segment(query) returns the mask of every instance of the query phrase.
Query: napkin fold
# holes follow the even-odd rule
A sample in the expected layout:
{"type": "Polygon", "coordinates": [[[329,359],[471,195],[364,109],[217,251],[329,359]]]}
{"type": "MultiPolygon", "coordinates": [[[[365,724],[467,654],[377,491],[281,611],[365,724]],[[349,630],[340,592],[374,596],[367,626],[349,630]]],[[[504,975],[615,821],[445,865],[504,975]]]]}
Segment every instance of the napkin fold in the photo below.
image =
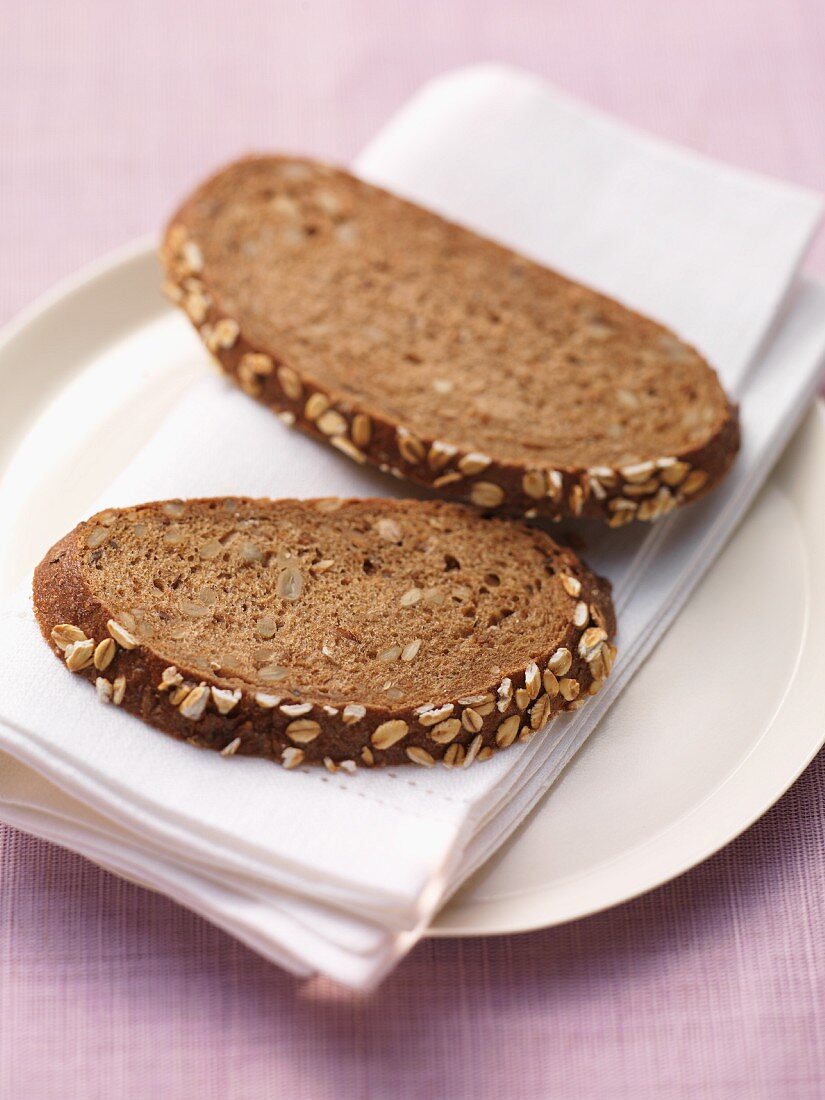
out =
{"type": "MultiPolygon", "coordinates": [[[[748,507],[812,397],[825,353],[825,290],[795,277],[822,210],[817,196],[705,161],[610,120],[523,73],[482,65],[427,84],[370,145],[355,165],[360,174],[442,211],[666,322],[706,352],[741,403],[744,449],[725,483],[705,500],[651,527],[587,528],[588,562],[613,579],[619,618],[619,657],[603,692],[580,711],[559,718],[544,735],[465,771],[405,769],[330,775],[307,768],[286,772],[265,761],[197,752],[98,702],[86,684],[64,674],[40,639],[25,592],[1,610],[9,687],[0,704],[0,748],[10,755],[0,770],[0,818],[79,851],[108,868],[167,893],[297,974],[322,972],[356,988],[372,987],[416,941],[439,906],[503,842],[564,768],[676,613],[748,507]]],[[[328,448],[288,429],[224,381],[207,373],[161,424],[142,452],[107,491],[101,507],[171,496],[233,494],[282,496],[402,494],[398,483],[345,462],[328,448]]],[[[192,335],[191,356],[206,358],[192,335]]],[[[187,322],[170,312],[170,330],[187,322]]]]}

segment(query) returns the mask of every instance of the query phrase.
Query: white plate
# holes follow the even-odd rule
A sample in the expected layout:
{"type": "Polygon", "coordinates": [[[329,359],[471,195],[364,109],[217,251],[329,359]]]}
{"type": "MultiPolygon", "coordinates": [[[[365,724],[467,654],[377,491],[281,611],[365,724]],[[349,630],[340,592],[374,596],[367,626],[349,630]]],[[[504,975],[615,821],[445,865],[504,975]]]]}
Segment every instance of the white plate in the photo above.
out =
{"type": "MultiPolygon", "coordinates": [[[[825,651],[825,515],[825,413],[820,405],[811,414],[753,509],[673,627],[591,739],[522,827],[449,903],[433,925],[433,935],[493,934],[546,926],[592,913],[663,883],[715,852],[765,812],[796,778],[825,740],[825,693],[820,669],[825,651]],[[623,720],[635,699],[645,699],[643,725],[623,720]],[[675,679],[676,666],[690,673],[675,679]]],[[[84,513],[142,445],[159,416],[203,367],[203,356],[186,322],[166,305],[158,292],[159,274],[149,242],[139,242],[65,283],[12,326],[0,341],[0,595],[28,572],[47,547],[84,513]]]]}

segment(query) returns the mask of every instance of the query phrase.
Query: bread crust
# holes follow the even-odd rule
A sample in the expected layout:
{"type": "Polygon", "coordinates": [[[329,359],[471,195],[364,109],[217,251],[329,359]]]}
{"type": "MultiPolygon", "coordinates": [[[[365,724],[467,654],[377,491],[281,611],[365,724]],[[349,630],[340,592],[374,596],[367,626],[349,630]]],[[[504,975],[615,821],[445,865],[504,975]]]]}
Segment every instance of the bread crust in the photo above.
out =
{"type": "MultiPolygon", "coordinates": [[[[111,689],[122,676],[122,708],[176,738],[223,753],[265,757],[290,767],[306,764],[324,764],[331,770],[414,763],[429,766],[439,761],[451,768],[486,759],[518,740],[526,740],[563,710],[575,709],[598,690],[614,662],[615,619],[609,582],[589,572],[572,552],[558,547],[544,532],[533,532],[559,560],[569,565],[581,582],[581,591],[571,603],[572,616],[585,608],[587,619],[572,620],[530,664],[487,686],[481,715],[464,696],[430,701],[442,716],[434,721],[419,708],[365,706],[363,717],[353,722],[345,720],[344,710],[315,702],[306,717],[319,725],[319,732],[309,742],[292,738],[287,730],[294,718],[281,708],[311,701],[283,693],[276,708],[262,708],[251,689],[243,690],[229,714],[219,713],[210,689],[236,690],[238,681],[179,664],[174,671],[190,689],[203,685],[211,692],[204,711],[195,721],[182,713],[182,703],[173,704],[167,662],[147,640],[125,649],[115,637],[115,656],[102,671],[90,664],[75,671],[94,685],[100,678],[106,681],[105,699],[111,706],[111,689]],[[462,719],[459,731],[447,741],[434,739],[439,722],[449,718],[462,719]],[[376,732],[388,722],[402,722],[408,729],[389,745],[376,732]],[[600,629],[593,648],[587,651],[581,637],[591,628],[600,629]],[[561,691],[544,672],[555,664],[559,679],[568,681],[561,691]],[[560,649],[569,650],[570,662],[557,656],[560,649]],[[517,717],[503,732],[501,724],[517,717]]],[[[83,558],[88,553],[86,536],[99,520],[94,516],[60,539],[39,564],[33,578],[34,611],[45,640],[57,657],[66,662],[65,644],[58,644],[53,633],[61,623],[77,628],[96,645],[112,636],[113,610],[100,602],[85,580],[83,558]]],[[[394,501],[376,502],[392,517],[394,501]]],[[[388,731],[393,737],[400,727],[388,731]]]]}
{"type": "MultiPolygon", "coordinates": [[[[429,489],[445,499],[470,504],[496,514],[532,518],[593,517],[617,528],[635,520],[653,521],[711,491],[724,477],[740,449],[739,409],[727,399],[720,419],[701,444],[626,466],[565,466],[537,468],[465,450],[411,429],[372,405],[362,404],[330,385],[309,378],[277,348],[257,346],[223,304],[197,243],[188,235],[194,207],[213,181],[209,179],[186,201],[169,222],[160,253],[167,277],[165,288],[169,297],[183,308],[221,370],[246,393],[272,410],[287,424],[328,442],[357,463],[368,462],[395,476],[429,489]]],[[[320,171],[348,176],[336,169],[318,165],[320,171]]]]}

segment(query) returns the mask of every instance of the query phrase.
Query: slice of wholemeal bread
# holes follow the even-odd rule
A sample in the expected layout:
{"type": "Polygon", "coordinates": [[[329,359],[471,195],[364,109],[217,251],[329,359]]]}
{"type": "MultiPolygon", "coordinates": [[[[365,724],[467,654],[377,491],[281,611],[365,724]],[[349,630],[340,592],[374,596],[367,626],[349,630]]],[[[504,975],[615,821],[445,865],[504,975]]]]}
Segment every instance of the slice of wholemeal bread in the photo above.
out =
{"type": "Polygon", "coordinates": [[[739,446],[738,416],[705,359],[663,327],[610,300],[438,216],[331,167],[306,160],[269,157],[239,161],[204,183],[173,216],[162,247],[169,296],[183,307],[221,366],[245,391],[278,412],[283,419],[327,440],[344,454],[485,509],[530,516],[593,515],[615,525],[656,518],[710,490],[725,474],[739,446]]]}
{"type": "Polygon", "coordinates": [[[468,765],[540,730],[559,710],[575,708],[599,687],[613,665],[614,616],[609,585],[539,530],[482,516],[458,504],[401,500],[291,500],[209,499],[155,503],[98,514],[71,531],[49,553],[34,572],[34,604],[43,635],[69,668],[96,684],[101,701],[118,704],[169,734],[223,752],[270,757],[288,766],[324,762],[329,768],[402,763],[468,765]]]}

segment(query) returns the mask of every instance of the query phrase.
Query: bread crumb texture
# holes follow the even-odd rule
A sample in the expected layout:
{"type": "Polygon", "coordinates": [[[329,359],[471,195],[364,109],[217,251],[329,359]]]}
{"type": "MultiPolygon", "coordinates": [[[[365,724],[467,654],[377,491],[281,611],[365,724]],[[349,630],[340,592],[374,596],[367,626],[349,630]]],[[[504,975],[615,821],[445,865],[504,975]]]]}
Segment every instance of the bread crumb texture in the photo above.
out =
{"type": "Polygon", "coordinates": [[[94,682],[100,702],[123,706],[162,730],[224,754],[269,756],[289,768],[316,762],[333,769],[398,763],[468,765],[539,731],[562,709],[573,709],[598,690],[613,665],[615,623],[608,585],[540,530],[482,515],[470,508],[444,502],[332,499],[314,501],[227,499],[163,502],[104,512],[77,527],[50,551],[34,575],[35,608],[44,636],[69,670],[94,682]]]}
{"type": "Polygon", "coordinates": [[[694,348],[649,319],[458,225],[325,164],[280,157],[261,157],[235,163],[202,185],[173,218],[162,248],[169,296],[184,309],[218,363],[247,393],[274,409],[282,419],[328,441],[342,453],[486,510],[523,515],[594,515],[614,526],[657,518],[709,491],[725,474],[739,447],[738,417],[710,366],[694,348]]]}

